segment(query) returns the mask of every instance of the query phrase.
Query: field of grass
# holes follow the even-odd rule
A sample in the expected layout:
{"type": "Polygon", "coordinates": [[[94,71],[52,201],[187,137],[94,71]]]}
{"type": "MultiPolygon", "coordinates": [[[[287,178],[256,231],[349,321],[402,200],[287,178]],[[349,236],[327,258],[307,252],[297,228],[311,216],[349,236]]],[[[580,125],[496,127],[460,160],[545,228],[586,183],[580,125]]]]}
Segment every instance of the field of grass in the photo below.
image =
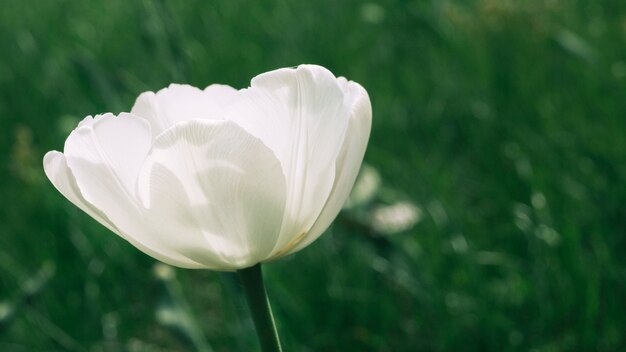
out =
{"type": "Polygon", "coordinates": [[[68,1],[0,0],[0,337],[0,351],[257,351],[258,344],[240,286],[233,274],[175,269],[159,264],[101,226],[64,199],[44,177],[41,159],[47,150],[61,149],[66,136],[86,114],[128,111],[139,93],[177,82],[203,86],[217,82],[245,88],[253,75],[280,67],[313,62],[360,83],[369,91],[373,106],[373,129],[365,160],[367,167],[352,204],[321,239],[297,255],[266,265],[266,282],[286,351],[625,351],[626,339],[626,2],[619,0],[595,1],[538,0],[310,1],[68,1]],[[403,224],[401,208],[410,211],[403,224]]]}

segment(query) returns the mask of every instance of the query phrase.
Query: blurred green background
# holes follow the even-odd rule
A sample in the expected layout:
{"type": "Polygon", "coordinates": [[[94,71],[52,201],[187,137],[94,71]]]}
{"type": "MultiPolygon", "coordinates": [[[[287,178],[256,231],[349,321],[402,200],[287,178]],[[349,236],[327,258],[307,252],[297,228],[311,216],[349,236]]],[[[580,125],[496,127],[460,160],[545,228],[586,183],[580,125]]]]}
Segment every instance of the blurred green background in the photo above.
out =
{"type": "Polygon", "coordinates": [[[62,148],[66,136],[86,114],[128,111],[140,92],[160,89],[173,81],[203,87],[215,81],[245,88],[253,75],[280,67],[314,62],[362,84],[369,91],[375,115],[364,171],[349,206],[326,235],[306,250],[265,267],[268,288],[286,351],[625,351],[626,347],[626,7],[625,1],[507,0],[355,1],[68,1],[0,0],[0,254],[0,351],[256,351],[259,346],[237,281],[231,274],[173,269],[160,265],[96,223],[64,199],[45,178],[41,165],[44,152],[62,148]]]}

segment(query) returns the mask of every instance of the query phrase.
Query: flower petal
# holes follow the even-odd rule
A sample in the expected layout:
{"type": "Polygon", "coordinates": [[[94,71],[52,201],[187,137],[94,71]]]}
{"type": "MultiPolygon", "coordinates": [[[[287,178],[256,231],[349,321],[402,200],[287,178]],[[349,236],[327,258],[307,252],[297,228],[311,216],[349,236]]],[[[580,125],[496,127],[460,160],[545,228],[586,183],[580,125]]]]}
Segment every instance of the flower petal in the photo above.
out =
{"type": "Polygon", "coordinates": [[[67,165],[65,157],[62,152],[54,151],[49,151],[44,157],[44,170],[48,178],[59,192],[75,205],[110,230],[120,235],[115,227],[105,215],[92,205],[85,200],[79,190],[74,177],[67,165]]]}
{"type": "Polygon", "coordinates": [[[226,121],[192,120],[178,124],[158,137],[149,156],[144,164],[138,184],[138,193],[146,212],[148,221],[155,229],[154,233],[163,244],[198,262],[223,270],[233,270],[254,265],[267,257],[275,245],[282,221],[285,205],[285,181],[280,164],[270,149],[235,123],[226,121]]]}
{"type": "MultiPolygon", "coordinates": [[[[83,121],[81,126],[72,132],[65,143],[65,153],[68,160],[68,164],[73,170],[80,184],[82,169],[75,170],[73,165],[82,162],[89,162],[107,165],[115,176],[115,180],[110,180],[109,182],[117,181],[128,193],[132,194],[134,190],[134,184],[142,162],[147,154],[151,144],[151,138],[150,128],[144,119],[139,118],[130,114],[122,113],[119,117],[109,114],[96,116],[92,121],[83,121]]],[[[87,192],[107,192],[107,190],[100,187],[94,187],[87,192]]]]}
{"type": "Polygon", "coordinates": [[[103,214],[115,228],[118,234],[146,253],[166,263],[182,267],[199,268],[199,264],[164,247],[150,235],[143,223],[141,208],[135,196],[135,182],[142,163],[146,157],[151,144],[151,131],[146,121],[130,114],[121,114],[118,118],[109,113],[95,118],[84,120],[81,126],[72,132],[66,141],[64,151],[66,161],[80,193],[85,201],[103,214]]]}
{"type": "Polygon", "coordinates": [[[241,96],[232,103],[227,112],[227,118],[236,122],[272,149],[281,163],[286,177],[287,187],[287,197],[286,216],[279,239],[273,252],[274,255],[280,253],[298,237],[302,238],[307,233],[322,209],[331,190],[335,176],[335,162],[343,141],[349,118],[349,107],[344,102],[343,93],[334,75],[329,71],[319,66],[303,65],[295,69],[289,68],[268,72],[254,78],[249,89],[240,91],[241,96]]]}
{"type": "Polygon", "coordinates": [[[108,229],[125,239],[144,252],[164,262],[174,265],[187,268],[199,268],[203,266],[185,258],[174,258],[160,254],[148,248],[141,243],[126,235],[113,224],[104,213],[88,202],[82,195],[77,184],[74,176],[68,166],[64,155],[57,151],[50,151],[44,157],[44,169],[46,174],[57,190],[75,205],[108,229]]]}
{"type": "Polygon", "coordinates": [[[226,104],[237,95],[237,90],[226,85],[220,85],[216,84],[208,86],[205,90],[201,90],[195,87],[188,85],[172,84],[167,88],[162,89],[156,93],[150,92],[142,93],[137,99],[131,111],[131,113],[144,118],[150,122],[154,137],[158,135],[178,122],[194,119],[222,119],[222,106],[226,104]]]}
{"type": "Polygon", "coordinates": [[[289,253],[295,252],[307,246],[319,237],[328,227],[336,217],[347,199],[354,184],[361,166],[370,134],[371,126],[372,109],[369,97],[365,89],[357,83],[345,79],[342,77],[338,79],[346,95],[346,100],[352,111],[344,142],[336,163],[336,178],[330,195],[319,217],[305,238],[292,249],[289,253]]]}

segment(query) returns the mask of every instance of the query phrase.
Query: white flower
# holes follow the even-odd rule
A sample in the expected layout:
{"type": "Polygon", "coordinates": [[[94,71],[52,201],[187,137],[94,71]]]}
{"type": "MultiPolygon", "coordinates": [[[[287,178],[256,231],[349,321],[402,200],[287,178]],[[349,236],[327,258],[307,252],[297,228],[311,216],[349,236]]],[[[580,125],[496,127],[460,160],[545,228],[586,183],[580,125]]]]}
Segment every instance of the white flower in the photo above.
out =
{"type": "Polygon", "coordinates": [[[173,84],[157,93],[147,92],[140,95],[130,113],[122,113],[117,117],[109,113],[85,118],[66,140],[63,153],[52,150],[44,156],[44,169],[49,179],[66,198],[109,229],[152,257],[174,266],[220,270],[238,270],[301,250],[319,237],[336,217],[352,188],[363,158],[371,127],[371,105],[366,91],[357,83],[336,77],[322,66],[302,65],[296,68],[284,68],[262,74],[252,79],[250,88],[239,90],[223,85],[212,85],[203,90],[190,86],[173,84]]]}

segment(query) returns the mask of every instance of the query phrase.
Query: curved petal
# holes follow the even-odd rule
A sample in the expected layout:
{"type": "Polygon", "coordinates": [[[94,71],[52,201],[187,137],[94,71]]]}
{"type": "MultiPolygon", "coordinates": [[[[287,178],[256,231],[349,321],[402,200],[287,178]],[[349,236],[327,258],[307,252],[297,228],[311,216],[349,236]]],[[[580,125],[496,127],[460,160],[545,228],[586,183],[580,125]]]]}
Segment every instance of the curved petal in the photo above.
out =
{"type": "Polygon", "coordinates": [[[75,205],[108,229],[125,239],[144,252],[162,261],[172,265],[188,268],[201,268],[202,265],[185,258],[172,258],[153,251],[123,233],[110,221],[106,215],[87,201],[80,192],[74,176],[68,166],[64,155],[57,151],[50,151],[44,157],[44,171],[57,190],[75,205]]]}
{"type": "Polygon", "coordinates": [[[229,86],[216,84],[208,86],[205,90],[201,90],[195,87],[188,85],[172,84],[167,88],[161,89],[156,94],[152,92],[144,92],[137,99],[130,113],[145,118],[150,124],[155,137],[178,122],[194,119],[222,119],[222,107],[236,96],[237,90],[229,86]]]}
{"type": "MultiPolygon", "coordinates": [[[[119,117],[109,114],[96,116],[93,120],[84,120],[78,128],[72,132],[66,141],[64,151],[68,160],[68,164],[73,170],[80,183],[80,174],[83,170],[74,170],[73,164],[83,161],[104,164],[111,168],[117,182],[129,193],[133,193],[135,180],[142,162],[150,147],[152,138],[149,127],[145,120],[129,114],[122,113],[119,117]]],[[[94,187],[87,192],[106,192],[106,189],[94,187]]]]}
{"type": "Polygon", "coordinates": [[[43,164],[46,175],[57,190],[71,202],[97,221],[110,230],[123,237],[106,216],[92,205],[85,200],[79,190],[74,177],[67,165],[65,157],[62,152],[54,151],[49,151],[44,157],[43,164]]]}
{"type": "Polygon", "coordinates": [[[285,205],[285,181],[280,164],[270,149],[235,123],[226,121],[192,120],[178,124],[158,137],[143,167],[138,183],[138,193],[145,211],[147,222],[153,225],[155,235],[165,245],[200,263],[223,270],[231,270],[251,266],[265,259],[273,248],[281,226],[285,205]]]}
{"type": "Polygon", "coordinates": [[[158,101],[154,92],[149,91],[140,94],[137,98],[132,108],[130,113],[143,118],[149,122],[153,136],[155,136],[167,129],[171,122],[161,113],[158,101]]]}
{"type": "Polygon", "coordinates": [[[335,176],[335,162],[344,139],[349,117],[349,107],[344,102],[343,93],[334,75],[323,67],[311,65],[302,65],[294,69],[292,68],[281,69],[262,74],[254,78],[249,89],[240,91],[240,95],[227,110],[227,119],[235,121],[250,133],[259,138],[274,152],[280,161],[285,174],[287,186],[287,199],[286,214],[279,239],[273,251],[273,255],[278,255],[307,233],[322,209],[331,190],[335,176]]]}
{"type": "Polygon", "coordinates": [[[135,184],[142,162],[146,157],[151,144],[151,131],[146,121],[130,114],[122,114],[118,117],[108,114],[83,121],[82,125],[72,132],[66,141],[64,151],[65,158],[80,194],[86,202],[102,213],[117,230],[118,234],[146,253],[162,261],[177,266],[198,268],[200,264],[171,251],[153,238],[143,225],[141,209],[135,196],[135,184]]]}
{"type": "Polygon", "coordinates": [[[336,178],[330,195],[319,217],[305,238],[291,249],[289,253],[295,252],[307,246],[315,240],[327,229],[338,214],[348,197],[357,177],[364,156],[370,133],[371,127],[372,108],[369,97],[365,89],[357,83],[345,80],[342,76],[339,81],[346,95],[346,99],[352,111],[345,139],[336,163],[336,178]]]}

